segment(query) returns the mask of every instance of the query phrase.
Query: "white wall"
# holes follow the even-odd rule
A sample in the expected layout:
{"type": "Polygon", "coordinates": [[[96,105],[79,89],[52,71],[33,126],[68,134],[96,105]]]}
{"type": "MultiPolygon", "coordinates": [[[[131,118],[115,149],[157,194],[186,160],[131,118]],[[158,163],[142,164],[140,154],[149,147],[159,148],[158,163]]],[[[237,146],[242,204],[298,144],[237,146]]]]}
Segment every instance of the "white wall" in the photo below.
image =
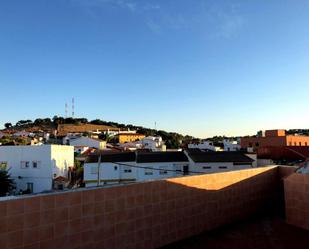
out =
{"type": "Polygon", "coordinates": [[[194,172],[213,173],[217,173],[229,171],[245,169],[251,168],[253,167],[249,164],[243,165],[234,165],[234,163],[232,162],[219,162],[221,163],[213,162],[197,163],[191,162],[190,164],[189,171],[194,172]]]}
{"type": "Polygon", "coordinates": [[[218,147],[215,147],[212,142],[208,141],[202,141],[202,142],[197,144],[193,143],[194,144],[188,144],[188,149],[199,149],[204,150],[202,149],[207,150],[205,149],[209,150],[214,151],[218,151],[222,150],[218,147]]]}
{"type": "Polygon", "coordinates": [[[100,149],[105,149],[106,147],[106,142],[104,141],[98,141],[98,140],[86,137],[79,137],[81,138],[70,139],[69,141],[70,145],[75,146],[82,146],[95,148],[100,149]]]}
{"type": "Polygon", "coordinates": [[[49,145],[43,145],[41,146],[0,146],[0,162],[7,162],[7,169],[16,183],[17,191],[27,189],[27,183],[33,183],[33,192],[36,193],[53,189],[52,188],[52,180],[54,174],[61,175],[66,177],[68,166],[74,166],[74,148],[71,146],[49,145]],[[25,168],[25,162],[29,162],[29,167],[25,168]],[[37,168],[34,168],[34,162],[37,162],[37,168]]]}
{"type": "MultiPolygon", "coordinates": [[[[122,182],[137,181],[143,181],[157,179],[161,179],[178,176],[182,176],[184,174],[181,172],[169,172],[171,171],[164,172],[164,169],[175,170],[179,170],[183,171],[183,166],[188,164],[188,162],[171,162],[163,163],[165,162],[151,163],[147,163],[125,162],[119,164],[125,164],[142,167],[146,167],[158,169],[161,169],[161,171],[142,168],[138,168],[121,165],[113,163],[104,162],[100,164],[100,173],[101,185],[106,184],[118,184],[121,180],[122,182]],[[132,172],[124,172],[128,170],[132,172]]],[[[84,180],[86,184],[86,187],[97,186],[97,181],[98,175],[97,173],[98,163],[85,163],[84,168],[84,180]]]]}
{"type": "MultiPolygon", "coordinates": [[[[109,184],[117,184],[122,180],[132,179],[133,181],[137,180],[137,172],[136,174],[137,169],[132,167],[129,167],[109,162],[101,162],[100,165],[100,170],[99,174],[100,178],[100,185],[109,184]],[[130,172],[127,171],[132,171],[130,172]]],[[[86,184],[86,187],[97,186],[98,172],[98,163],[85,163],[84,166],[84,180],[86,184]]],[[[135,161],[133,162],[121,162],[121,164],[136,165],[135,161]]]]}

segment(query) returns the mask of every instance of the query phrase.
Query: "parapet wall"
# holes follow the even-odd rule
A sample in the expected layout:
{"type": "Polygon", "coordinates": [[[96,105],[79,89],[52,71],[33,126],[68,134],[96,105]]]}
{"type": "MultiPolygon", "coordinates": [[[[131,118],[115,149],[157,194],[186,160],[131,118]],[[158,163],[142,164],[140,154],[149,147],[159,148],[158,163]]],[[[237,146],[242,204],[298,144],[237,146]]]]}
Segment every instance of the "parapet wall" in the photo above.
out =
{"type": "Polygon", "coordinates": [[[169,179],[108,188],[98,188],[90,190],[81,190],[73,192],[35,196],[6,201],[0,201],[0,249],[20,248],[63,249],[115,248],[119,249],[156,248],[247,217],[257,212],[268,208],[278,194],[278,167],[266,167],[225,173],[204,175],[169,179]]]}
{"type": "Polygon", "coordinates": [[[305,229],[309,230],[309,174],[301,174],[295,173],[284,179],[285,198],[286,206],[286,218],[288,223],[305,229]]]}

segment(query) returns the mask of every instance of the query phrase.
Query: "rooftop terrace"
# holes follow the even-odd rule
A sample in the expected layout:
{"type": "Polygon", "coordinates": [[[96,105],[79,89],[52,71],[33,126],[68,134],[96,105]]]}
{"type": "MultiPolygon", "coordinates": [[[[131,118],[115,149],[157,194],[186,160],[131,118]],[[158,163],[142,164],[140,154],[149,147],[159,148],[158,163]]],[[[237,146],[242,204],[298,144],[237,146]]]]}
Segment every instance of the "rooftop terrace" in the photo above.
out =
{"type": "Polygon", "coordinates": [[[281,167],[273,166],[260,168],[213,174],[175,178],[107,188],[83,189],[70,192],[21,197],[11,200],[0,200],[0,249],[7,249],[37,249],[80,249],[103,248],[136,249],[143,248],[147,249],[164,247],[169,248],[257,248],[290,248],[302,242],[309,242],[308,232],[286,224],[284,216],[286,209],[287,221],[291,224],[305,228],[309,228],[309,213],[306,190],[309,185],[309,177],[293,173],[295,169],[290,167],[281,167]],[[285,190],[282,182],[285,177],[292,179],[285,182],[285,190]]]}

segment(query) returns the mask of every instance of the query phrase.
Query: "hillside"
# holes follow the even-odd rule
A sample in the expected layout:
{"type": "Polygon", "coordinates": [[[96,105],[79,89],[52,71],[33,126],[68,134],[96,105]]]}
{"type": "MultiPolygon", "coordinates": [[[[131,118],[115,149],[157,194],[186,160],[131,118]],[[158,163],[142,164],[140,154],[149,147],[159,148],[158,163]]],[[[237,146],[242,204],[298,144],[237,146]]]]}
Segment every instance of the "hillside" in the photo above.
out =
{"type": "Polygon", "coordinates": [[[66,118],[55,116],[52,119],[48,118],[39,118],[33,121],[31,120],[21,120],[14,124],[10,123],[6,123],[5,126],[6,130],[21,130],[34,131],[41,130],[50,132],[58,129],[58,134],[60,135],[64,134],[68,129],[72,130],[73,128],[77,132],[85,132],[93,128],[100,131],[103,126],[108,129],[112,130],[119,129],[124,130],[128,129],[133,130],[137,130],[138,133],[143,134],[147,136],[161,136],[164,141],[165,141],[167,148],[179,148],[182,144],[188,142],[194,138],[191,136],[185,136],[181,134],[173,132],[169,132],[162,130],[156,130],[130,124],[122,124],[114,122],[97,119],[89,121],[85,118],[66,118]]]}

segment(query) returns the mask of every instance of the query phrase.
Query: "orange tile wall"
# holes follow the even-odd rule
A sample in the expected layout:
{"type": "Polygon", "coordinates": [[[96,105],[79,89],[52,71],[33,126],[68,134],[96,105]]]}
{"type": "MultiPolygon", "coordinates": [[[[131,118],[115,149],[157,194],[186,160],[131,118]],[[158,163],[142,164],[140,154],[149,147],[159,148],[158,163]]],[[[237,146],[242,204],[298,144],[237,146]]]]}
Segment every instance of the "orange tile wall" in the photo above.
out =
{"type": "Polygon", "coordinates": [[[309,229],[309,175],[305,174],[298,174],[296,173],[291,175],[284,180],[285,195],[286,209],[286,218],[288,223],[305,229],[309,229]]]}
{"type": "Polygon", "coordinates": [[[267,210],[269,204],[276,199],[278,183],[278,167],[266,167],[240,171],[170,179],[109,188],[104,188],[38,196],[6,201],[0,201],[0,249],[7,249],[71,249],[114,248],[121,249],[156,248],[246,217],[260,210],[267,210]]]}

